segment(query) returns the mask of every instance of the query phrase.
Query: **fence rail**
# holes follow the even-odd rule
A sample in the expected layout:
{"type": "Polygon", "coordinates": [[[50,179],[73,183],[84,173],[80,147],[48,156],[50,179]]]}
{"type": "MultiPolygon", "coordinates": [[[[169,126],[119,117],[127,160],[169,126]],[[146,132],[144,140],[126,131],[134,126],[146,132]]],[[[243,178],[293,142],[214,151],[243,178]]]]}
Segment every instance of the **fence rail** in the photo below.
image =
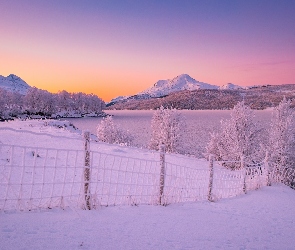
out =
{"type": "Polygon", "coordinates": [[[100,206],[121,205],[156,204],[167,204],[181,202],[208,200],[212,201],[218,199],[231,197],[268,185],[269,179],[294,187],[295,171],[288,169],[275,169],[270,174],[267,162],[238,170],[230,170],[221,166],[211,158],[207,168],[199,168],[174,164],[165,161],[165,150],[160,151],[159,160],[149,160],[104,153],[89,150],[89,139],[86,135],[84,150],[76,150],[45,148],[0,144],[0,211],[13,210],[28,210],[41,208],[66,207],[89,209],[94,209],[100,206]]]}

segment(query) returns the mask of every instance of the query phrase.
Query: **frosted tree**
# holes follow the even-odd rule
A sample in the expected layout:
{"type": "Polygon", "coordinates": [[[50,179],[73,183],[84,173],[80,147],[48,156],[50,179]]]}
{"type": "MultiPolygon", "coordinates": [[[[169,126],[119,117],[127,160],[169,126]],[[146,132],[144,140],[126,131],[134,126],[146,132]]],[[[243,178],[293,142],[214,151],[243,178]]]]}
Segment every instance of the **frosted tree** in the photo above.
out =
{"type": "Polygon", "coordinates": [[[7,91],[1,88],[0,89],[0,118],[1,116],[4,117],[6,109],[7,109],[7,105],[8,101],[7,96],[7,91]]]}
{"type": "Polygon", "coordinates": [[[100,114],[105,107],[105,102],[97,96],[93,94],[77,93],[69,93],[63,90],[57,94],[51,93],[45,90],[38,89],[35,87],[31,87],[28,91],[25,96],[21,95],[20,93],[7,91],[1,88],[0,89],[0,113],[1,117],[13,117],[23,113],[32,114],[47,115],[51,115],[57,112],[68,112],[72,111],[83,114],[87,113],[91,113],[100,114]]]}
{"type": "Polygon", "coordinates": [[[101,122],[97,127],[97,136],[100,141],[113,144],[130,145],[131,145],[133,138],[131,134],[127,131],[124,130],[120,128],[115,124],[114,125],[113,119],[111,116],[109,116],[103,119],[101,122]]]}
{"type": "Polygon", "coordinates": [[[34,87],[29,89],[24,99],[24,104],[27,110],[31,113],[35,113],[38,107],[37,93],[38,89],[34,87]]]}
{"type": "Polygon", "coordinates": [[[64,90],[60,92],[59,91],[57,101],[58,111],[71,111],[73,109],[72,104],[72,98],[71,94],[64,90]]]}
{"type": "Polygon", "coordinates": [[[85,113],[85,98],[86,98],[84,93],[80,92],[78,93],[74,93],[72,94],[73,104],[73,109],[77,112],[81,113],[85,113]]]}
{"type": "Polygon", "coordinates": [[[17,115],[22,113],[23,106],[23,102],[24,96],[17,92],[7,92],[6,101],[6,105],[10,116],[17,116],[17,115]]]}
{"type": "Polygon", "coordinates": [[[50,114],[50,115],[56,111],[56,100],[55,95],[47,91],[38,89],[34,87],[28,90],[28,92],[24,98],[24,103],[25,107],[30,113],[41,114],[50,114]]]}
{"type": "Polygon", "coordinates": [[[47,91],[43,90],[38,90],[37,95],[38,93],[39,99],[38,97],[38,102],[39,112],[45,114],[50,115],[56,112],[56,106],[55,101],[56,103],[55,95],[47,91]]]}
{"type": "Polygon", "coordinates": [[[154,112],[152,119],[151,125],[152,131],[152,135],[149,147],[151,149],[158,150],[160,144],[164,144],[167,152],[180,152],[182,147],[182,143],[183,133],[185,128],[185,124],[184,119],[179,112],[175,109],[164,109],[162,105],[161,107],[154,112]]]}
{"type": "Polygon", "coordinates": [[[105,107],[105,103],[97,96],[93,94],[91,94],[89,95],[90,103],[90,107],[91,111],[96,113],[97,114],[101,113],[102,111],[105,107]]]}
{"type": "Polygon", "coordinates": [[[290,107],[291,103],[290,99],[288,102],[285,97],[273,111],[272,115],[271,126],[269,132],[269,145],[270,161],[271,165],[274,164],[277,170],[290,167],[295,168],[295,116],[294,111],[290,107]]]}
{"type": "Polygon", "coordinates": [[[210,141],[208,143],[206,147],[206,153],[204,154],[208,159],[210,154],[211,154],[215,156],[216,160],[221,160],[219,149],[221,145],[221,133],[213,132],[209,135],[211,135],[210,141]]]}
{"type": "MultiPolygon", "coordinates": [[[[219,160],[226,161],[239,161],[243,158],[246,164],[254,164],[262,160],[264,156],[264,148],[265,142],[263,129],[259,127],[257,123],[254,122],[254,113],[243,101],[238,103],[232,110],[230,119],[221,121],[221,132],[211,134],[211,138],[207,146],[207,155],[212,154],[219,160]]],[[[225,163],[225,166],[233,169],[240,168],[240,163],[225,163]]]]}

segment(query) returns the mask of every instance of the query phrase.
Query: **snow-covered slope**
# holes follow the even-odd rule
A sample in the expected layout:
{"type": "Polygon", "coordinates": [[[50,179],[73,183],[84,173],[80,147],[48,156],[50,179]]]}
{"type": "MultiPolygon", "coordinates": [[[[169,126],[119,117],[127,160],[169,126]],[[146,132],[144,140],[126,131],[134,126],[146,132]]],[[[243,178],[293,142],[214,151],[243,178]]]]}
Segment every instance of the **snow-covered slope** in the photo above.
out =
{"type": "Polygon", "coordinates": [[[158,97],[166,95],[175,92],[183,90],[187,90],[208,89],[218,89],[218,86],[208,84],[208,83],[201,82],[197,81],[189,76],[188,74],[182,74],[172,79],[164,80],[160,80],[157,82],[151,87],[139,93],[138,95],[143,95],[147,94],[151,96],[152,97],[158,97]]]}
{"type": "Polygon", "coordinates": [[[137,100],[148,99],[154,97],[160,97],[168,95],[172,93],[177,92],[183,90],[187,90],[210,89],[218,89],[219,87],[217,86],[202,82],[197,81],[191,77],[187,74],[182,74],[172,79],[162,80],[157,81],[154,85],[147,89],[135,95],[131,96],[119,96],[111,100],[108,104],[110,105],[126,100],[137,100]]]}
{"type": "Polygon", "coordinates": [[[149,250],[154,249],[274,249],[294,249],[295,243],[295,225],[294,221],[295,211],[295,191],[285,186],[271,186],[260,190],[254,191],[240,197],[216,202],[197,202],[171,205],[167,206],[150,206],[146,205],[134,206],[112,206],[91,211],[87,210],[56,209],[25,212],[0,213],[0,235],[1,249],[26,249],[133,249],[149,250]]]}
{"type": "Polygon", "coordinates": [[[219,88],[219,89],[224,90],[234,90],[243,89],[243,87],[230,83],[226,83],[228,84],[225,84],[220,87],[219,88]]]}
{"type": "MultiPolygon", "coordinates": [[[[96,210],[85,210],[66,207],[62,209],[36,209],[18,212],[16,208],[10,212],[0,211],[0,235],[1,249],[19,249],[21,245],[23,249],[162,249],[294,249],[295,241],[294,233],[295,229],[295,191],[283,185],[274,184],[233,198],[219,200],[215,202],[201,201],[177,203],[166,206],[140,205],[130,202],[130,206],[98,206],[96,210]]],[[[22,146],[30,146],[49,147],[54,149],[63,148],[79,151],[83,146],[79,131],[70,126],[69,122],[61,121],[35,121],[29,120],[24,122],[19,121],[0,123],[0,127],[6,127],[23,132],[16,132],[12,130],[2,130],[0,140],[4,143],[22,146]],[[28,130],[33,133],[24,132],[28,130]]],[[[90,147],[104,153],[151,160],[159,159],[159,153],[150,153],[146,150],[108,144],[92,142],[90,147]]],[[[47,176],[56,169],[49,166],[44,169],[45,157],[36,155],[35,159],[43,163],[32,170],[28,164],[19,174],[18,180],[27,179],[32,183],[38,169],[48,177],[43,179],[43,183],[52,180],[47,176]]],[[[3,167],[1,178],[2,184],[1,194],[9,193],[18,203],[19,208],[25,204],[21,200],[22,196],[3,186],[10,179],[11,167],[5,158],[1,163],[3,167]],[[8,164],[5,169],[3,163],[8,164]]],[[[184,161],[190,158],[167,154],[169,161],[184,166],[184,161]]],[[[50,186],[49,194],[54,191],[58,194],[64,188],[58,184],[50,186]]],[[[191,157],[190,169],[195,169],[195,164],[202,164],[201,160],[191,157]]],[[[134,176],[138,178],[138,170],[150,168],[143,164],[136,171],[134,176]]],[[[32,192],[39,197],[44,184],[40,188],[32,192]]],[[[33,159],[32,151],[27,151],[26,158],[33,159]]],[[[75,169],[74,176],[78,173],[79,166],[74,165],[70,167],[75,169]]],[[[208,161],[203,161],[204,168],[208,166],[208,161]]],[[[59,155],[61,161],[66,159],[59,155]]],[[[104,174],[110,172],[102,169],[104,174]]],[[[24,185],[18,190],[23,190],[24,185]]],[[[63,204],[63,199],[58,203],[63,204]]],[[[59,180],[64,179],[59,176],[59,180]]],[[[229,190],[227,184],[225,188],[229,190]]],[[[142,193],[142,189],[137,190],[142,193]]]]}
{"type": "Polygon", "coordinates": [[[29,88],[31,88],[26,82],[19,77],[13,74],[8,75],[10,76],[5,77],[1,75],[0,76],[0,88],[13,92],[17,92],[24,95],[25,94],[26,94],[29,88]]]}
{"type": "Polygon", "coordinates": [[[128,98],[130,96],[119,96],[115,98],[113,98],[110,102],[110,103],[115,102],[113,103],[120,101],[121,101],[128,98]]]}

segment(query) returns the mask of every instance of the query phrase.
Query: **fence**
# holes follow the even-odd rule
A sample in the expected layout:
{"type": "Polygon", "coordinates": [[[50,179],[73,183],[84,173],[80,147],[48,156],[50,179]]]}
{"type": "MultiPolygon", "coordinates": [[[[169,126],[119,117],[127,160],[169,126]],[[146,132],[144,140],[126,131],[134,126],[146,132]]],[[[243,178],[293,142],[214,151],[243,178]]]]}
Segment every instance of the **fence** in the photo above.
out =
{"type": "Polygon", "coordinates": [[[294,171],[284,171],[278,174],[275,170],[270,174],[267,161],[255,166],[243,168],[243,162],[239,162],[242,168],[234,171],[226,169],[210,158],[209,166],[204,168],[174,164],[165,160],[165,151],[162,146],[159,156],[159,160],[150,160],[98,152],[90,149],[89,133],[85,133],[84,150],[74,150],[21,146],[0,144],[0,210],[28,210],[40,208],[67,207],[90,209],[94,209],[100,206],[121,205],[156,204],[164,205],[172,203],[208,200],[213,201],[218,199],[232,197],[267,185],[275,176],[280,177],[280,181],[286,184],[294,182],[294,171]]]}

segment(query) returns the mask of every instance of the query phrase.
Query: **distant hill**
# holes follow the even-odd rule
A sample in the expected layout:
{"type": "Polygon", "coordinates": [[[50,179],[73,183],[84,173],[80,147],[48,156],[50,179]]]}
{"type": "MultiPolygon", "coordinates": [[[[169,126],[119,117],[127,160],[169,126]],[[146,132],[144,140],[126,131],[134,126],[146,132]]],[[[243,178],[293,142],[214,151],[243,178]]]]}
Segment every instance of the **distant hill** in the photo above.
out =
{"type": "Polygon", "coordinates": [[[202,82],[196,80],[191,77],[187,74],[182,74],[172,79],[162,80],[158,81],[149,88],[135,95],[131,96],[120,96],[113,99],[111,101],[109,104],[110,105],[126,100],[144,100],[157,97],[163,97],[168,95],[172,93],[178,92],[184,90],[188,90],[193,91],[191,90],[206,89],[218,89],[219,87],[217,86],[202,82]]]}
{"type": "Polygon", "coordinates": [[[23,95],[25,95],[27,92],[31,87],[23,80],[19,77],[13,74],[8,75],[10,76],[5,77],[1,75],[0,76],[0,88],[2,88],[8,91],[13,92],[17,92],[23,95]]]}
{"type": "MultiPolygon", "coordinates": [[[[202,90],[216,90],[220,89],[227,90],[243,89],[243,87],[230,83],[226,84],[221,87],[203,82],[198,81],[191,77],[187,74],[182,74],[172,79],[162,80],[158,81],[149,88],[135,95],[131,96],[120,96],[113,99],[106,106],[111,106],[115,104],[124,103],[128,102],[132,100],[148,100],[154,98],[163,98],[174,93],[187,90],[189,91],[202,90]]],[[[144,101],[147,102],[149,101],[144,101]]]]}
{"type": "Polygon", "coordinates": [[[165,80],[161,80],[157,82],[151,87],[137,94],[138,95],[148,95],[152,97],[159,97],[167,95],[171,93],[177,92],[183,90],[188,90],[209,89],[218,89],[218,86],[208,84],[208,83],[201,82],[197,81],[188,75],[187,74],[183,74],[171,79],[165,80]]]}
{"type": "Polygon", "coordinates": [[[219,89],[224,90],[232,90],[243,89],[243,87],[236,85],[232,83],[228,83],[224,85],[223,84],[220,88],[219,86],[219,89]]]}
{"type": "Polygon", "coordinates": [[[237,102],[244,100],[246,104],[251,106],[254,109],[265,109],[271,107],[277,106],[284,96],[292,101],[292,106],[295,107],[295,84],[288,84],[284,85],[266,85],[249,87],[248,89],[235,88],[221,89],[209,89],[187,90],[178,91],[162,97],[153,97],[146,99],[129,98],[121,100],[114,104],[108,107],[108,109],[132,109],[130,110],[138,109],[142,109],[146,110],[159,108],[160,106],[177,108],[178,109],[207,110],[205,109],[232,109],[237,102]]]}

